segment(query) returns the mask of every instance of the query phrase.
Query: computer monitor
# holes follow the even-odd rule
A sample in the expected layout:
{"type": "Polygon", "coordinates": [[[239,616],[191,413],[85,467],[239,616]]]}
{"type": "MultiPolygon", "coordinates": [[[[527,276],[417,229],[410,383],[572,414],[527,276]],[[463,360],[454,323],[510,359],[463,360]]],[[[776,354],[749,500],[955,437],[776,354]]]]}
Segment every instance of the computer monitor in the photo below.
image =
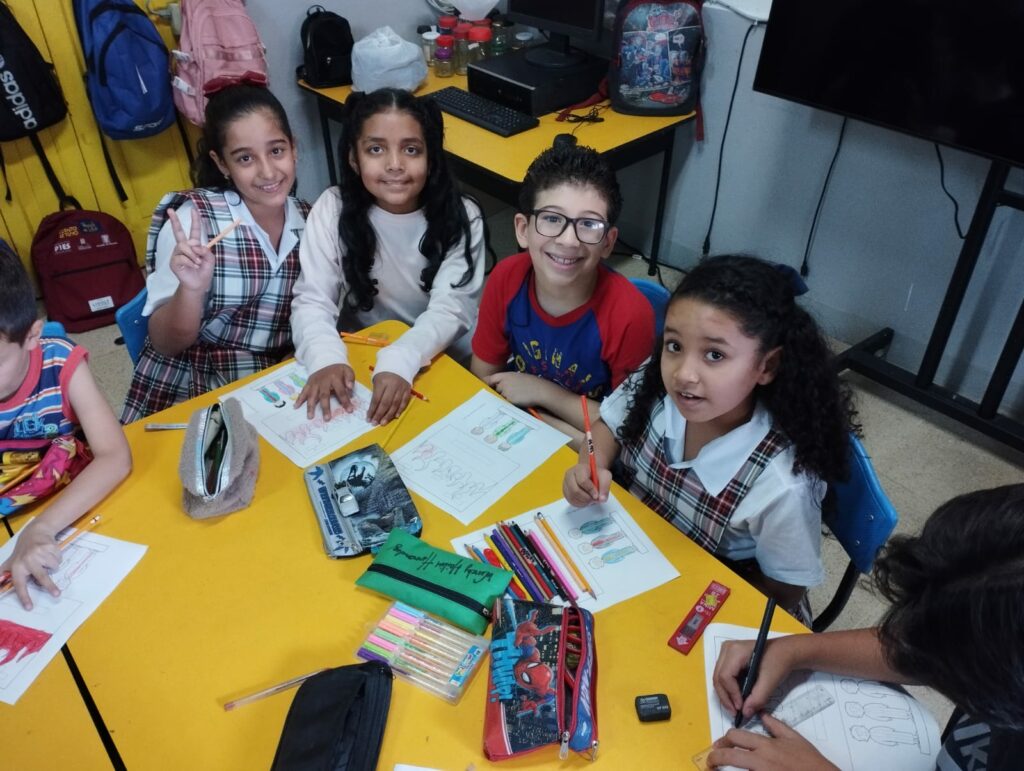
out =
{"type": "Polygon", "coordinates": [[[541,67],[556,68],[568,67],[584,62],[587,55],[570,47],[570,37],[582,40],[597,41],[601,36],[604,0],[508,0],[507,17],[515,22],[535,27],[549,34],[549,41],[546,45],[532,48],[525,54],[526,61],[541,67]]]}

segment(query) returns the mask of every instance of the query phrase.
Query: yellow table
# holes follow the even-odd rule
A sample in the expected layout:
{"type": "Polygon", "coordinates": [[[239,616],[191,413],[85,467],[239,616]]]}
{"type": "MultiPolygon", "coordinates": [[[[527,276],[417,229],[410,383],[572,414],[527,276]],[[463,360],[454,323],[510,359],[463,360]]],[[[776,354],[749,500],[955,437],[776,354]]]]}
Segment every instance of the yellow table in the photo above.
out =
{"type": "MultiPolygon", "coordinates": [[[[556,113],[540,116],[540,125],[528,131],[505,138],[449,114],[445,114],[445,148],[454,171],[459,179],[512,205],[517,204],[519,187],[532,160],[545,149],[551,147],[555,136],[561,133],[575,133],[580,143],[595,148],[617,170],[660,153],[664,154],[653,226],[650,273],[655,274],[668,187],[676,126],[695,116],[653,117],[629,116],[606,109],[601,113],[602,123],[572,123],[555,121],[556,113]]],[[[349,86],[316,89],[299,79],[298,85],[316,96],[331,184],[337,184],[337,170],[329,122],[341,120],[342,105],[351,91],[349,86]]],[[[431,68],[426,83],[415,92],[421,96],[448,86],[467,88],[467,76],[437,78],[431,68]]]]}
{"type": "MultiPolygon", "coordinates": [[[[0,767],[28,771],[63,768],[85,771],[108,769],[113,767],[62,652],[54,658],[14,706],[0,703],[0,767]]],[[[23,513],[8,520],[16,531],[31,516],[23,513]]],[[[0,543],[8,539],[8,530],[0,525],[0,543]]]]}
{"type": "MultiPolygon", "coordinates": [[[[142,422],[126,427],[136,463],[133,474],[103,506],[105,534],[149,545],[146,556],[73,638],[70,645],[127,768],[267,768],[271,762],[291,698],[291,691],[224,713],[225,701],[322,667],[352,663],[361,640],[390,602],[352,584],[370,562],[366,557],[337,562],[326,558],[299,469],[261,440],[262,460],[253,506],[216,520],[192,521],[181,511],[177,468],[182,432],[144,433],[142,422]]],[[[717,618],[756,627],[764,608],[763,597],[635,499],[619,489],[615,493],[682,575],[677,580],[596,615],[600,755],[604,768],[677,768],[709,743],[702,648],[685,657],[666,646],[666,640],[712,578],[722,581],[734,591],[717,618]],[[671,722],[639,724],[632,703],[637,694],[666,691],[674,707],[671,722]]],[[[455,770],[489,765],[481,751],[486,678],[482,671],[455,708],[405,682],[396,681],[379,767],[386,770],[399,762],[455,770]]],[[[427,542],[449,549],[451,537],[559,498],[563,470],[575,460],[566,447],[468,527],[417,497],[427,542]]],[[[414,399],[391,447],[399,447],[481,388],[481,383],[444,355],[416,380],[416,388],[431,397],[429,404],[414,399]]],[[[157,422],[183,422],[194,409],[215,400],[215,392],[152,417],[157,422]]],[[[355,372],[363,381],[376,349],[350,346],[355,372]]],[[[502,765],[513,768],[557,763],[557,748],[502,765]]],[[[780,612],[774,628],[795,633],[803,628],[780,612]]],[[[370,329],[394,337],[405,327],[387,321],[370,329]]],[[[384,439],[386,426],[357,439],[356,446],[384,439]]]]}

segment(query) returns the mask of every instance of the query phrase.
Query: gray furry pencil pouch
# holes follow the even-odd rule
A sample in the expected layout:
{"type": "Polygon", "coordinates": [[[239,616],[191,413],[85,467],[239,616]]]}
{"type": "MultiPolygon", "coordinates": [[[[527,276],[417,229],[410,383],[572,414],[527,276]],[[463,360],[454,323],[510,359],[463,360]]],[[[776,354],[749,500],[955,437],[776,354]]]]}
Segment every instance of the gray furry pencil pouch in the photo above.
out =
{"type": "Polygon", "coordinates": [[[201,519],[222,515],[247,507],[252,500],[259,469],[259,448],[257,431],[245,420],[240,403],[232,397],[220,402],[198,410],[191,416],[186,431],[179,466],[179,472],[183,487],[183,508],[191,518],[201,519]]]}

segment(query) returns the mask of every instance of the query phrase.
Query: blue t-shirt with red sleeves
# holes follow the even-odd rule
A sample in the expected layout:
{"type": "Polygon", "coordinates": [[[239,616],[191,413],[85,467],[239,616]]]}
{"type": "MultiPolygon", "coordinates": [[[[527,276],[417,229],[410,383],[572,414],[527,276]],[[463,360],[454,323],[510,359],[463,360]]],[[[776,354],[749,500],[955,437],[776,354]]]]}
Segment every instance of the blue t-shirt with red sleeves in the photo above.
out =
{"type": "Polygon", "coordinates": [[[527,251],[500,261],[486,283],[472,345],[474,354],[485,362],[540,376],[576,393],[599,399],[607,395],[650,355],[654,339],[654,315],[650,304],[629,280],[602,265],[598,269],[598,280],[591,298],[581,306],[557,318],[546,313],[537,300],[531,260],[527,251]]]}
{"type": "Polygon", "coordinates": [[[64,338],[42,338],[38,346],[31,351],[28,371],[22,385],[10,398],[0,403],[0,440],[28,440],[49,439],[73,433],[77,428],[77,420],[67,398],[67,387],[73,373],[85,356],[85,350],[64,338]]]}

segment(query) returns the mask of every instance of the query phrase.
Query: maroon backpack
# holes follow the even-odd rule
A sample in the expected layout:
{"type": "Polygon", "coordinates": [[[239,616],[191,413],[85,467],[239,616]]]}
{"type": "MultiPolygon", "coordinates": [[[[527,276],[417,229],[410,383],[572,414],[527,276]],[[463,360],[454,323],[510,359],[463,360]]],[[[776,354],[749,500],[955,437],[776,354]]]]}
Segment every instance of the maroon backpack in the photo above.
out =
{"type": "Polygon", "coordinates": [[[143,289],[144,281],[130,233],[118,219],[102,212],[74,209],[51,213],[42,220],[32,242],[31,257],[48,316],[51,320],[60,321],[68,331],[79,332],[114,323],[115,310],[126,303],[143,289]]]}

